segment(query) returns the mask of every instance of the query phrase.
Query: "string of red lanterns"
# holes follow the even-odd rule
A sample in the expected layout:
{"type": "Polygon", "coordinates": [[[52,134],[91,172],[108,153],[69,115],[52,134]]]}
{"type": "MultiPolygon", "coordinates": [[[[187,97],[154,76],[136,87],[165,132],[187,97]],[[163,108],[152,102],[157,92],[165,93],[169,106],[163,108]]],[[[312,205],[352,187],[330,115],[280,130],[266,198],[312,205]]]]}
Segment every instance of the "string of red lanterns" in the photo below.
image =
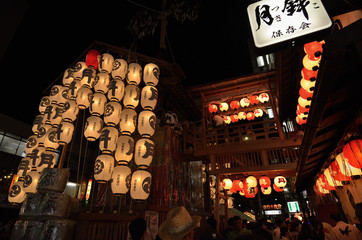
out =
{"type": "Polygon", "coordinates": [[[303,59],[303,68],[301,72],[302,78],[300,82],[301,87],[299,91],[299,95],[297,108],[296,113],[296,122],[300,125],[306,124],[310,108],[318,73],[321,58],[323,51],[323,47],[324,41],[319,42],[316,41],[304,44],[304,51],[306,54],[303,59]]]}

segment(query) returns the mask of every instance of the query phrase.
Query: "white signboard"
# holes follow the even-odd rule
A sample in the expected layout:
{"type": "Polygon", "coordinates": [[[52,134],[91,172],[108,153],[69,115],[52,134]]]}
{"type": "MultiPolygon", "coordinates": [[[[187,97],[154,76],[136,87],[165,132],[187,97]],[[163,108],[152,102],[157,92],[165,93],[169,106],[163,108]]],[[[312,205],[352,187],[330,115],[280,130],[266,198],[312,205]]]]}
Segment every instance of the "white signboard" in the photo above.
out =
{"type": "Polygon", "coordinates": [[[299,205],[297,201],[293,201],[291,202],[287,202],[288,209],[290,213],[299,212],[300,212],[300,210],[299,205]]]}
{"type": "Polygon", "coordinates": [[[264,211],[265,215],[281,215],[282,214],[281,210],[266,210],[264,211]]]}
{"type": "Polygon", "coordinates": [[[256,47],[260,48],[296,38],[305,35],[319,31],[330,27],[333,24],[320,0],[265,0],[263,1],[256,2],[248,6],[247,10],[254,42],[256,47]]]}

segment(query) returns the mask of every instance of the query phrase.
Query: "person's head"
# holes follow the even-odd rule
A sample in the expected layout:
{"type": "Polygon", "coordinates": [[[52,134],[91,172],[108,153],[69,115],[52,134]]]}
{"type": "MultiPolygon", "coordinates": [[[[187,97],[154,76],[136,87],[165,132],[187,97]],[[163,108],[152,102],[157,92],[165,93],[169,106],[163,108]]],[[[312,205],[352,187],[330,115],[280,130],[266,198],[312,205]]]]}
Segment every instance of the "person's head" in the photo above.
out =
{"type": "Polygon", "coordinates": [[[281,221],[283,220],[279,218],[275,220],[275,222],[276,226],[280,228],[283,221],[281,221]]]}
{"type": "Polygon", "coordinates": [[[206,222],[210,227],[211,229],[216,230],[217,225],[217,221],[213,218],[215,217],[211,217],[207,219],[206,222]]]}
{"type": "Polygon", "coordinates": [[[280,230],[280,235],[281,237],[285,236],[286,238],[288,231],[289,230],[285,227],[281,227],[280,230]]]}
{"type": "Polygon", "coordinates": [[[143,237],[146,231],[147,225],[146,221],[142,218],[137,218],[133,220],[132,220],[129,225],[129,231],[132,238],[132,240],[141,240],[143,237]]]}
{"type": "Polygon", "coordinates": [[[194,228],[198,226],[200,222],[201,218],[200,216],[191,216],[185,208],[183,206],[177,207],[170,210],[167,215],[166,220],[160,225],[159,230],[159,235],[162,240],[174,240],[189,239],[193,239],[193,232],[194,228]]]}
{"type": "Polygon", "coordinates": [[[234,216],[233,227],[233,228],[237,230],[241,230],[242,228],[242,222],[240,217],[238,216],[234,216]]]}
{"type": "Polygon", "coordinates": [[[233,227],[234,221],[234,217],[232,217],[228,219],[228,225],[229,227],[233,227]]]}

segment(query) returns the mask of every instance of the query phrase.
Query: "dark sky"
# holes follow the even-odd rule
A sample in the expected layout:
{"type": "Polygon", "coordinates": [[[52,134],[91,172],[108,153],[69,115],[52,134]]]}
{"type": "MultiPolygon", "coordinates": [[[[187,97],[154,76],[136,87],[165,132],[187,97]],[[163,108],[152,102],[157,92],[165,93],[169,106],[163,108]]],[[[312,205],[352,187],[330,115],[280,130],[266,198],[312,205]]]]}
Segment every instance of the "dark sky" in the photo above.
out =
{"type": "MultiPolygon", "coordinates": [[[[30,123],[38,112],[37,108],[43,91],[95,40],[126,48],[130,48],[135,38],[127,28],[130,19],[138,12],[145,9],[127,1],[110,2],[104,1],[97,3],[89,2],[82,4],[64,1],[57,1],[44,5],[44,2],[28,1],[28,8],[7,49],[0,65],[0,71],[2,72],[3,92],[1,99],[1,112],[30,123]],[[11,97],[5,93],[7,92],[12,93],[11,97]]],[[[184,86],[189,86],[252,73],[248,47],[246,40],[249,36],[246,12],[246,4],[241,1],[227,1],[202,1],[198,13],[198,18],[194,21],[186,21],[182,24],[169,15],[167,28],[169,47],[167,57],[171,63],[174,59],[181,67],[188,78],[184,86]]],[[[159,24],[153,36],[146,37],[134,43],[137,47],[136,51],[146,55],[157,57],[159,52],[159,24]]],[[[137,0],[136,2],[157,10],[161,10],[161,1],[147,1],[137,0]]]]}

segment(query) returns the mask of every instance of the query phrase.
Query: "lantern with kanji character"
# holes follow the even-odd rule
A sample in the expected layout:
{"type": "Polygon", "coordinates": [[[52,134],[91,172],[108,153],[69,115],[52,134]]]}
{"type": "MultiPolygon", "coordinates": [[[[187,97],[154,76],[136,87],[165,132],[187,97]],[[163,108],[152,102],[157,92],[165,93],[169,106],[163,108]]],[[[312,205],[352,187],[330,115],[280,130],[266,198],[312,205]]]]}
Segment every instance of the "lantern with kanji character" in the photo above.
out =
{"type": "Polygon", "coordinates": [[[250,176],[246,178],[245,183],[248,187],[256,187],[257,185],[257,180],[254,176],[250,176]]]}
{"type": "Polygon", "coordinates": [[[98,67],[98,60],[100,55],[99,51],[98,51],[94,49],[90,49],[87,53],[85,62],[88,67],[92,66],[95,69],[99,68],[98,67]]]}
{"type": "Polygon", "coordinates": [[[112,193],[115,195],[121,195],[126,194],[129,190],[131,183],[131,170],[128,166],[124,165],[119,165],[121,166],[117,166],[113,169],[111,185],[112,193]]]}
{"type": "Polygon", "coordinates": [[[75,64],[74,69],[73,75],[74,79],[80,80],[82,77],[83,70],[87,68],[87,66],[85,62],[80,61],[75,64]]]}
{"type": "Polygon", "coordinates": [[[111,73],[113,66],[114,59],[112,55],[108,53],[104,53],[98,57],[99,67],[98,67],[100,72],[105,72],[109,74],[111,73]]]}
{"type": "Polygon", "coordinates": [[[283,190],[283,188],[281,187],[276,186],[275,182],[273,185],[273,189],[277,192],[282,192],[283,190]]]}
{"type": "Polygon", "coordinates": [[[142,137],[150,137],[154,134],[156,125],[156,116],[152,111],[144,110],[145,111],[141,111],[138,117],[138,131],[142,137]]]}
{"type": "Polygon", "coordinates": [[[128,64],[126,60],[122,59],[115,59],[113,63],[112,73],[111,74],[114,79],[124,80],[128,71],[128,64]]]}
{"type": "Polygon", "coordinates": [[[134,151],[134,141],[132,137],[126,135],[122,135],[118,137],[115,153],[115,158],[119,163],[123,161],[123,162],[127,162],[127,163],[131,161],[133,157],[134,151]]]}
{"type": "Polygon", "coordinates": [[[56,85],[52,86],[52,87],[50,91],[49,98],[51,103],[56,104],[58,99],[58,95],[61,94],[61,89],[63,89],[63,86],[59,85],[56,85]]]}
{"type": "Polygon", "coordinates": [[[27,193],[36,193],[37,191],[36,187],[40,177],[40,173],[38,171],[34,170],[33,170],[29,172],[28,173],[24,178],[24,181],[23,188],[26,194],[27,193]]]}
{"type": "Polygon", "coordinates": [[[128,135],[132,134],[135,130],[137,122],[137,113],[132,109],[125,109],[121,112],[121,116],[119,126],[121,133],[124,134],[128,135]]]}
{"type": "Polygon", "coordinates": [[[151,86],[146,86],[142,89],[141,94],[141,100],[140,98],[142,108],[146,110],[153,110],[155,107],[157,103],[158,93],[158,91],[155,87],[151,86]]]}
{"type": "Polygon", "coordinates": [[[49,151],[48,150],[41,152],[40,157],[41,158],[36,159],[36,169],[38,172],[42,172],[45,168],[54,168],[54,167],[56,160],[56,155],[53,151],[49,151]]]}
{"type": "Polygon", "coordinates": [[[319,177],[318,177],[323,187],[324,188],[328,190],[335,190],[335,187],[330,185],[325,174],[320,174],[319,177]]]}
{"type": "Polygon", "coordinates": [[[83,70],[82,76],[81,80],[80,80],[83,87],[93,88],[91,87],[93,87],[95,83],[96,71],[93,67],[87,67],[87,68],[83,70]]]}
{"type": "Polygon", "coordinates": [[[152,63],[149,63],[145,65],[143,73],[143,79],[146,85],[155,86],[157,85],[159,80],[160,74],[160,70],[158,66],[156,64],[152,63]]]}
{"type": "Polygon", "coordinates": [[[89,105],[89,110],[92,115],[94,115],[98,116],[103,115],[105,107],[106,102],[107,104],[107,99],[105,95],[101,93],[94,93],[92,97],[90,107],[89,105]]]}
{"type": "Polygon", "coordinates": [[[118,102],[123,98],[125,89],[125,85],[123,81],[121,80],[117,80],[115,79],[111,81],[109,85],[109,90],[107,95],[109,100],[118,102]]]}
{"type": "Polygon", "coordinates": [[[138,85],[140,83],[142,76],[142,67],[137,63],[132,63],[128,65],[127,79],[127,83],[129,84],[138,85]]]}
{"type": "Polygon", "coordinates": [[[259,103],[259,100],[258,95],[252,95],[250,98],[250,104],[255,105],[259,103]]]}
{"type": "Polygon", "coordinates": [[[51,103],[50,97],[49,96],[46,96],[42,97],[42,98],[39,105],[39,112],[43,114],[44,114],[46,107],[50,105],[51,103]]]}
{"type": "Polygon", "coordinates": [[[126,86],[124,92],[123,105],[127,108],[131,108],[133,109],[137,107],[139,103],[140,97],[140,89],[135,85],[130,84],[126,86]]]}
{"type": "Polygon", "coordinates": [[[39,129],[37,137],[38,145],[40,146],[44,146],[45,136],[46,138],[46,132],[53,126],[46,124],[44,125],[42,125],[39,129]]]}
{"type": "Polygon", "coordinates": [[[287,182],[286,178],[282,176],[276,176],[274,179],[274,183],[277,187],[282,188],[284,188],[286,186],[287,182]]]}
{"type": "Polygon", "coordinates": [[[117,102],[111,101],[112,102],[108,102],[105,106],[104,119],[104,123],[111,126],[115,126],[119,123],[121,116],[122,109],[121,104],[117,102]]]}
{"type": "Polygon", "coordinates": [[[210,113],[216,113],[218,109],[217,105],[213,104],[210,104],[208,108],[210,113]]]}
{"type": "Polygon", "coordinates": [[[342,174],[346,176],[357,176],[362,175],[362,172],[360,168],[356,168],[350,165],[348,161],[349,160],[344,157],[343,153],[341,153],[337,155],[335,159],[338,164],[339,167],[342,174]]]}
{"type": "Polygon", "coordinates": [[[224,116],[223,119],[224,119],[224,123],[229,124],[231,123],[231,119],[230,116],[224,116]]]}
{"type": "Polygon", "coordinates": [[[239,118],[238,120],[238,115],[236,114],[232,114],[230,117],[231,122],[233,123],[238,122],[239,118]]]}
{"type": "Polygon", "coordinates": [[[255,117],[262,117],[263,115],[263,110],[259,109],[255,109],[254,112],[255,117]]]}
{"type": "MultiPolygon", "coordinates": [[[[258,191],[258,188],[256,186],[254,187],[249,186],[247,183],[244,183],[243,186],[243,190],[244,190],[243,192],[246,198],[254,198],[256,195],[258,191]]],[[[256,182],[256,179],[255,180],[256,182]]]]}
{"type": "Polygon", "coordinates": [[[108,86],[110,82],[110,78],[109,74],[108,74],[104,72],[101,72],[96,75],[95,80],[94,90],[99,93],[106,94],[108,91],[108,86]]]}
{"type": "Polygon", "coordinates": [[[77,94],[79,90],[82,86],[80,80],[74,80],[74,82],[73,80],[69,86],[68,94],[68,98],[74,100],[75,100],[77,96],[77,94]]]}
{"type": "Polygon", "coordinates": [[[23,188],[23,183],[22,181],[18,181],[14,183],[11,188],[8,195],[8,200],[10,204],[15,205],[20,204],[25,200],[26,196],[26,194],[23,188]]]}
{"type": "Polygon", "coordinates": [[[64,86],[69,86],[74,79],[73,72],[74,74],[74,69],[68,68],[67,68],[64,73],[63,76],[62,81],[64,86]]]}
{"type": "Polygon", "coordinates": [[[224,112],[228,111],[229,107],[229,105],[225,102],[221,102],[223,103],[220,103],[219,107],[220,111],[224,112]]]}
{"type": "MultiPolygon", "coordinates": [[[[63,107],[58,106],[60,105],[52,104],[51,106],[50,113],[47,113],[48,110],[45,111],[44,118],[45,116],[50,117],[49,121],[46,123],[50,123],[52,126],[57,127],[61,121],[62,119],[62,117],[63,107]]],[[[49,108],[49,107],[50,106],[46,107],[49,108]]]]}
{"type": "Polygon", "coordinates": [[[114,127],[108,126],[102,129],[99,140],[99,148],[102,152],[103,153],[107,153],[111,154],[116,148],[116,146],[119,134],[118,130],[114,127]]]}
{"type": "Polygon", "coordinates": [[[79,108],[81,109],[85,109],[89,107],[90,105],[93,93],[92,90],[86,87],[81,87],[78,91],[77,93],[76,102],[79,108]]]}
{"type": "Polygon", "coordinates": [[[248,112],[246,115],[247,120],[249,120],[250,121],[255,119],[255,115],[254,112],[248,112]]]}
{"type": "Polygon", "coordinates": [[[232,186],[232,181],[228,178],[224,178],[226,179],[223,179],[222,183],[222,187],[226,190],[229,190],[232,186]]]}
{"type": "Polygon", "coordinates": [[[348,163],[352,166],[356,168],[362,168],[362,140],[360,139],[355,139],[357,140],[353,140],[346,144],[343,148],[343,153],[345,158],[348,159],[348,163]]]}
{"type": "Polygon", "coordinates": [[[57,135],[57,128],[53,127],[49,129],[48,129],[45,136],[44,143],[44,147],[48,150],[53,150],[57,149],[59,145],[57,135]]]}
{"type": "Polygon", "coordinates": [[[248,107],[250,104],[250,100],[246,97],[245,97],[241,99],[240,102],[240,106],[243,107],[248,107]]]}
{"type": "Polygon", "coordinates": [[[238,115],[239,120],[245,120],[247,117],[245,112],[239,112],[238,115]]]}
{"type": "Polygon", "coordinates": [[[17,172],[17,176],[20,177],[25,177],[31,170],[31,158],[29,157],[24,157],[26,158],[22,158],[18,166],[17,172]]]}
{"type": "Polygon", "coordinates": [[[326,168],[323,172],[323,173],[325,176],[329,185],[333,187],[339,187],[343,186],[342,182],[335,180],[332,176],[330,172],[330,168],[326,168]]]}
{"type": "Polygon", "coordinates": [[[267,187],[271,186],[271,182],[270,178],[266,176],[263,176],[259,178],[259,185],[264,188],[269,188],[267,187]]]}
{"type": "Polygon", "coordinates": [[[25,152],[27,155],[31,153],[36,147],[38,147],[39,142],[38,141],[37,135],[34,135],[30,136],[27,140],[25,147],[25,152]]]}
{"type": "Polygon", "coordinates": [[[343,182],[347,182],[351,180],[351,177],[347,176],[342,174],[341,170],[337,162],[338,161],[333,161],[329,166],[330,173],[332,177],[333,178],[338,181],[343,182]]]}
{"type": "Polygon", "coordinates": [[[130,195],[132,199],[137,200],[146,200],[150,194],[152,178],[151,173],[145,170],[139,170],[135,171],[132,175],[131,182],[130,195]]]}
{"type": "Polygon", "coordinates": [[[234,180],[232,183],[232,188],[231,186],[230,190],[232,193],[236,193],[237,191],[241,191],[241,190],[243,186],[241,181],[239,180],[234,180]]]}
{"type": "Polygon", "coordinates": [[[155,146],[153,141],[149,139],[145,138],[141,138],[136,142],[135,149],[135,153],[134,157],[135,159],[135,163],[140,166],[146,166],[148,167],[151,163],[153,158],[154,150],[155,146]]]}
{"type": "Polygon", "coordinates": [[[57,128],[57,138],[59,145],[65,145],[69,143],[72,139],[73,134],[74,130],[74,126],[71,122],[63,121],[62,121],[57,128]]]}
{"type": "Polygon", "coordinates": [[[271,186],[267,187],[261,187],[261,190],[264,195],[269,195],[272,191],[272,190],[271,186]]]}
{"type": "Polygon", "coordinates": [[[63,110],[62,117],[64,121],[71,121],[69,122],[75,121],[79,112],[79,109],[75,101],[76,100],[68,100],[65,104],[63,110]]]}
{"type": "Polygon", "coordinates": [[[42,125],[43,120],[43,116],[44,115],[40,114],[35,117],[32,125],[32,129],[33,133],[37,134],[38,133],[40,128],[42,125]]]}
{"type": "Polygon", "coordinates": [[[94,141],[100,137],[101,131],[103,127],[103,121],[100,117],[96,116],[91,116],[87,118],[84,130],[84,135],[88,141],[94,141]]]}
{"type": "Polygon", "coordinates": [[[269,101],[269,95],[266,93],[263,93],[259,94],[258,98],[261,103],[264,103],[269,101]]]}
{"type": "Polygon", "coordinates": [[[236,110],[240,107],[240,105],[239,101],[234,100],[234,102],[233,100],[230,104],[231,109],[236,110]]]}
{"type": "Polygon", "coordinates": [[[105,182],[110,180],[111,179],[114,167],[114,160],[113,156],[106,154],[101,154],[96,158],[94,168],[94,179],[98,181],[99,182],[105,182]]]}

